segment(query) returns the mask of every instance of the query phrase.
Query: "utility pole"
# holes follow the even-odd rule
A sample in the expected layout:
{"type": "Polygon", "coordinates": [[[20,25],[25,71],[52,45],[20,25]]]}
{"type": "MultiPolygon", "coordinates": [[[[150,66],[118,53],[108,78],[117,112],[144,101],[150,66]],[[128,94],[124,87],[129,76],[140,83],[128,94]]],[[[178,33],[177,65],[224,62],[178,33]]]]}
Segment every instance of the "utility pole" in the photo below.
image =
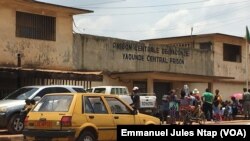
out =
{"type": "Polygon", "coordinates": [[[248,75],[249,77],[248,72],[249,74],[248,65],[248,58],[249,52],[248,54],[249,50],[248,47],[249,49],[249,45],[247,41],[246,42],[246,65],[245,63],[246,67],[246,87],[248,91],[248,78],[249,80],[248,75]]]}
{"type": "Polygon", "coordinates": [[[249,46],[250,36],[247,25],[246,27],[246,58],[245,56],[246,59],[245,64],[246,62],[245,66],[246,64],[245,68],[246,66],[246,87],[248,90],[248,84],[249,74],[248,76],[249,68],[248,62],[249,50],[249,46]]]}
{"type": "Polygon", "coordinates": [[[194,48],[194,44],[193,35],[193,27],[191,27],[191,42],[192,48],[194,48]]]}

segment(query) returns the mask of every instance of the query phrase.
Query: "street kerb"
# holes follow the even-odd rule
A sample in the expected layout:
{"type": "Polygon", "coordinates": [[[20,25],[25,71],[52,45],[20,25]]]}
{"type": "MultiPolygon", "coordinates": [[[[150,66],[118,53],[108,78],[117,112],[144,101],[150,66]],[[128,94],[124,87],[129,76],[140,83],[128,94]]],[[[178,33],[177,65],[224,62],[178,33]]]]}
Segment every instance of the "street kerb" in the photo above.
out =
{"type": "Polygon", "coordinates": [[[23,135],[22,134],[20,135],[0,135],[0,141],[23,141],[23,135]]]}

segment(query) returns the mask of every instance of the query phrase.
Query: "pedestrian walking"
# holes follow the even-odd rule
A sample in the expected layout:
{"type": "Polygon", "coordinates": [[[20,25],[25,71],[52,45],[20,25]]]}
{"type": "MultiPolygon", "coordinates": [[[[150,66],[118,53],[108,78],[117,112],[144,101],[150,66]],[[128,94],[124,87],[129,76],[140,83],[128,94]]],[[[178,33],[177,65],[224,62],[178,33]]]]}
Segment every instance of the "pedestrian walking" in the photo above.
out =
{"type": "Polygon", "coordinates": [[[239,102],[235,97],[231,97],[232,105],[231,103],[232,111],[232,118],[235,119],[236,119],[236,116],[238,113],[239,102]]]}
{"type": "Polygon", "coordinates": [[[215,121],[221,121],[222,119],[221,120],[220,108],[222,100],[222,98],[220,94],[218,93],[220,92],[217,88],[215,91],[215,95],[213,101],[213,111],[214,115],[213,113],[215,121]]]}
{"type": "Polygon", "coordinates": [[[198,89],[196,87],[192,92],[192,94],[195,98],[195,107],[197,105],[201,105],[201,97],[199,93],[200,93],[198,89]]]}
{"type": "Polygon", "coordinates": [[[135,110],[139,110],[140,105],[139,101],[140,101],[139,97],[140,98],[138,93],[139,91],[139,87],[135,86],[134,88],[133,86],[131,98],[132,99],[132,103],[130,104],[135,110]]]}
{"type": "Polygon", "coordinates": [[[173,88],[170,92],[170,96],[169,107],[170,123],[171,124],[176,124],[176,120],[179,116],[179,112],[178,109],[179,111],[179,106],[177,98],[176,92],[173,88]]]}
{"type": "Polygon", "coordinates": [[[161,109],[162,107],[161,112],[161,119],[163,125],[166,120],[166,123],[168,123],[169,107],[170,96],[166,94],[164,94],[162,98],[162,104],[161,109]]]}
{"type": "Polygon", "coordinates": [[[247,91],[247,88],[243,88],[243,93],[244,91],[243,96],[243,107],[245,118],[246,119],[250,119],[250,92],[247,91]]]}
{"type": "Polygon", "coordinates": [[[213,111],[212,113],[213,109],[212,105],[213,103],[213,97],[214,97],[210,90],[207,88],[203,94],[202,96],[203,106],[202,105],[203,109],[203,110],[205,114],[207,120],[210,121],[211,121],[212,118],[213,120],[212,114],[213,116],[213,111]]]}

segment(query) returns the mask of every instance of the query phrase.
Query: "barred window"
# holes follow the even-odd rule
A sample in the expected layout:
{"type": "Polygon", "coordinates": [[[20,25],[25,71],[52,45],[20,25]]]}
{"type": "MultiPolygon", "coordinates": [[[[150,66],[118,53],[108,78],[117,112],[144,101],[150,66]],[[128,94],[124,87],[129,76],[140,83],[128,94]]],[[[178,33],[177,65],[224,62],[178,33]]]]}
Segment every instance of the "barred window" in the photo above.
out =
{"type": "Polygon", "coordinates": [[[235,62],[240,63],[241,61],[241,55],[242,57],[241,50],[241,46],[237,45],[228,44],[224,43],[223,46],[223,60],[226,61],[235,62]]]}
{"type": "Polygon", "coordinates": [[[19,37],[30,38],[34,39],[47,40],[55,41],[56,37],[56,18],[54,17],[39,15],[28,13],[16,11],[16,36],[19,37]]]}
{"type": "Polygon", "coordinates": [[[200,49],[203,50],[207,50],[211,51],[212,49],[211,50],[212,43],[210,42],[204,42],[200,43],[200,49]]]}

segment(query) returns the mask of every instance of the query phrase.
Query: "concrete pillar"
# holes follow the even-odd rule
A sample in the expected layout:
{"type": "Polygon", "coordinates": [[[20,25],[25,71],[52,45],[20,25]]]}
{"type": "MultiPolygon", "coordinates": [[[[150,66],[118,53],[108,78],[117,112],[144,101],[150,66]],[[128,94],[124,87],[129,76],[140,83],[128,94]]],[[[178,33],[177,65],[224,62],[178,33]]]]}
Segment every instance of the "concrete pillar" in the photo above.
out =
{"type": "Polygon", "coordinates": [[[211,82],[208,83],[208,88],[210,89],[211,93],[214,93],[213,87],[213,83],[211,82]]]}
{"type": "Polygon", "coordinates": [[[153,83],[154,85],[153,80],[152,78],[151,78],[147,78],[147,93],[153,94],[154,92],[153,83]]]}

